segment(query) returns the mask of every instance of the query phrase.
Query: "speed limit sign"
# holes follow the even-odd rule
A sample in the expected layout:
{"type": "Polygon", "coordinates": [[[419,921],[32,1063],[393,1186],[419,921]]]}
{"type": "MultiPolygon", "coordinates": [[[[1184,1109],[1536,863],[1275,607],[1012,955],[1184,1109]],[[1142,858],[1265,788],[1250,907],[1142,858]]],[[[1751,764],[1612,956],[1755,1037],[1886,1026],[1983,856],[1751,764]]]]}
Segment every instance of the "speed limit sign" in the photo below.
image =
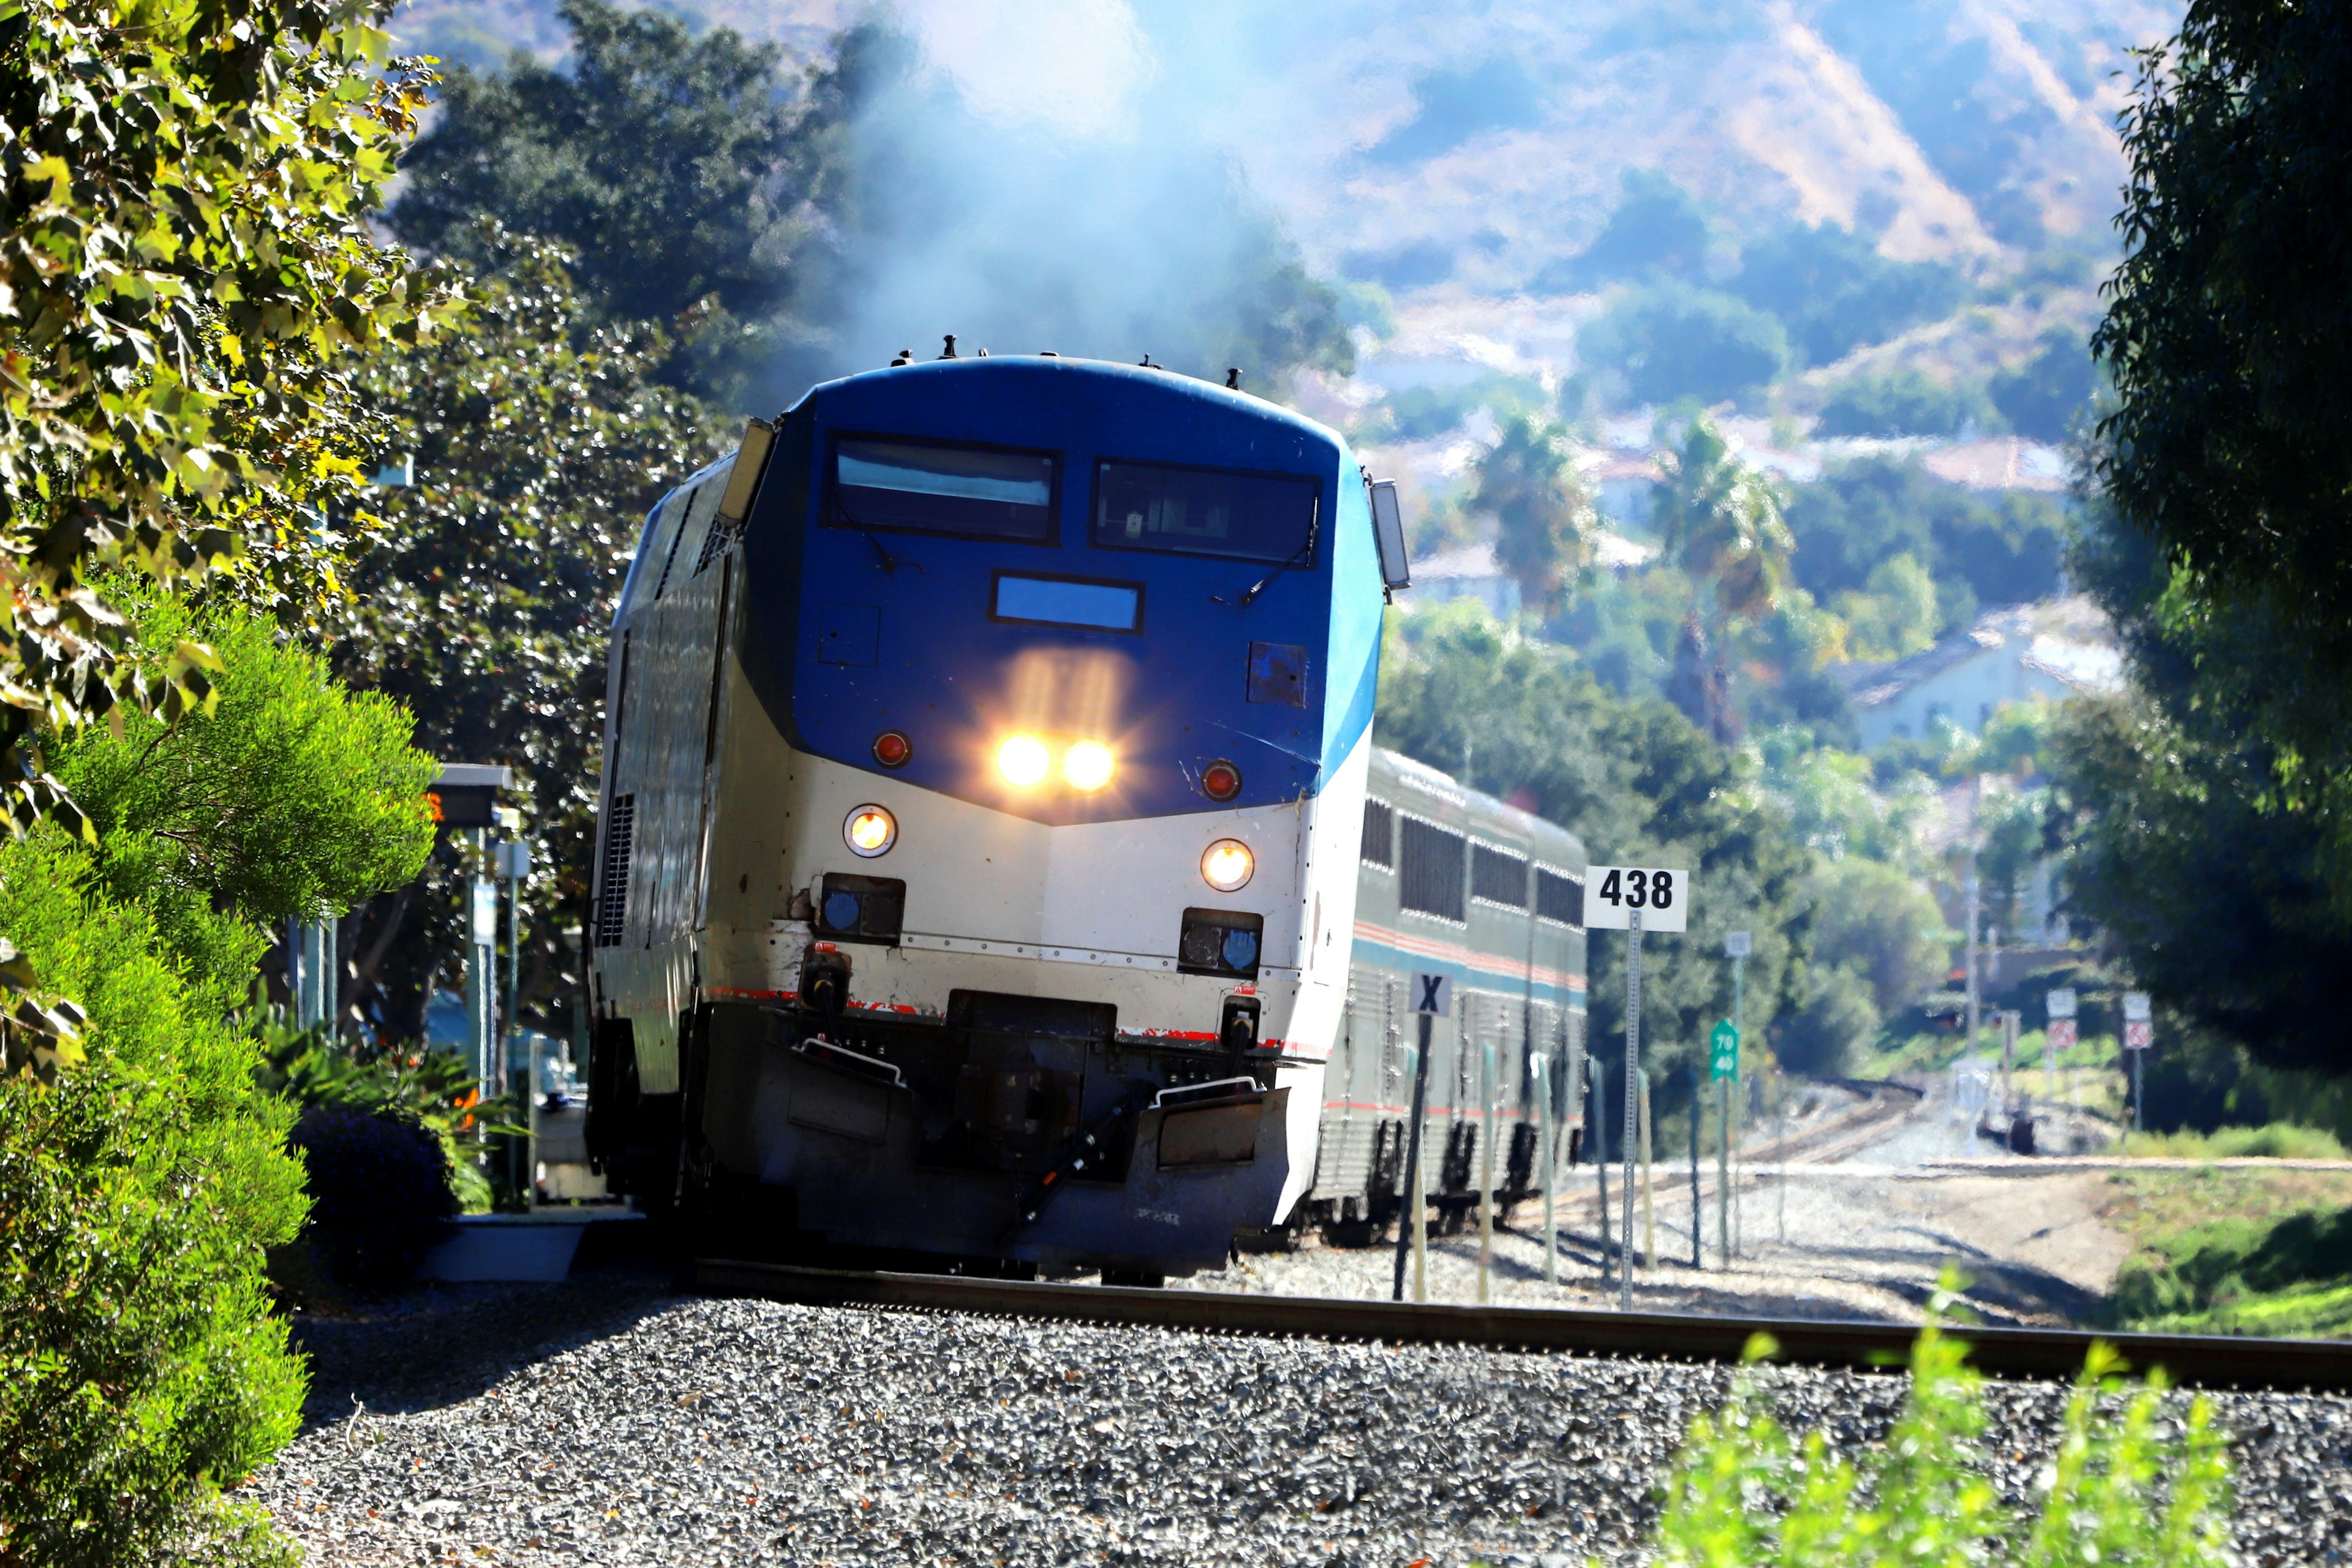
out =
{"type": "Polygon", "coordinates": [[[1591,867],[1588,872],[1585,915],[1587,929],[1630,930],[1632,913],[1640,911],[1642,930],[1650,932],[1684,932],[1686,929],[1689,899],[1687,873],[1684,869],[1627,867],[1591,867]]]}

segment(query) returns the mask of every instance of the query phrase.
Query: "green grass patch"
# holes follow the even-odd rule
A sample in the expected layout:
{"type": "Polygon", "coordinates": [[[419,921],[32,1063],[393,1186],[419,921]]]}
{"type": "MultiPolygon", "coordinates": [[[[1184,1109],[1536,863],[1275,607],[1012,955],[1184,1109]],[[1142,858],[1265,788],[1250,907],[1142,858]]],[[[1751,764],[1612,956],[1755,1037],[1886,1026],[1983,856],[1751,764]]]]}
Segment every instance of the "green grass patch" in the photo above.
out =
{"type": "Polygon", "coordinates": [[[2109,1313],[2116,1325],[2138,1330],[2286,1336],[2334,1337],[2352,1334],[2352,1207],[2303,1207],[2283,1214],[2265,1212],[2261,1203],[2180,1224],[2198,1208],[2229,1198],[2226,1189],[2207,1194],[2159,1190],[2141,1213],[2141,1247],[2120,1269],[2110,1302],[2109,1313]]]}
{"type": "Polygon", "coordinates": [[[2298,1159],[2352,1159],[2352,1154],[2336,1135],[2326,1130],[2275,1121],[2260,1127],[2225,1127],[2208,1133],[2187,1131],[2164,1133],[2137,1133],[2126,1136],[2122,1152],[2132,1156],[2196,1158],[2249,1157],[2298,1159]]]}

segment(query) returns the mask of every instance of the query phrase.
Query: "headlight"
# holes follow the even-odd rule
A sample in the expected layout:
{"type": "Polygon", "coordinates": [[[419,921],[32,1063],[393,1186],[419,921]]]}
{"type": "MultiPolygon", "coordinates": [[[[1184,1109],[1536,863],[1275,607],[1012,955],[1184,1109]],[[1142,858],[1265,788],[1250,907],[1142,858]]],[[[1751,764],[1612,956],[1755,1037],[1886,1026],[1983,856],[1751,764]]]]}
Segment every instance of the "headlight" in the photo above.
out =
{"type": "Polygon", "coordinates": [[[1248,847],[1237,840],[1227,838],[1215,841],[1205,850],[1201,862],[1201,870],[1205,881],[1217,891],[1229,893],[1236,891],[1248,883],[1254,873],[1254,857],[1248,847]]]}
{"type": "Polygon", "coordinates": [[[875,858],[887,853],[894,845],[898,831],[894,817],[887,809],[875,804],[856,807],[845,821],[844,835],[846,845],[853,853],[862,858],[875,858]]]}
{"type": "Polygon", "coordinates": [[[1115,760],[1109,749],[1100,742],[1088,740],[1076,742],[1064,756],[1063,775],[1072,787],[1086,794],[1099,791],[1110,782],[1115,770],[1115,760]]]}
{"type": "Polygon", "coordinates": [[[1045,779],[1050,768],[1050,754],[1043,741],[1030,735],[1015,735],[1003,742],[997,753],[996,763],[1001,775],[1009,783],[1019,788],[1034,787],[1045,779]]]}

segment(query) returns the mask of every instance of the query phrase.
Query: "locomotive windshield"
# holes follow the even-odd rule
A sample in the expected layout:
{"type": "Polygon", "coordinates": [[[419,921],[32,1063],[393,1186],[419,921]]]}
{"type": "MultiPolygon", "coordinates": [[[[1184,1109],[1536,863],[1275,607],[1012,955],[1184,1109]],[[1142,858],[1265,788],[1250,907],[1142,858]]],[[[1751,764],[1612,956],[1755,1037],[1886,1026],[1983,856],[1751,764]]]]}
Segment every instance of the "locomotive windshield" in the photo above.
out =
{"type": "Polygon", "coordinates": [[[892,439],[842,437],[835,442],[833,472],[827,489],[826,523],[838,527],[922,531],[1043,542],[1052,541],[1057,458],[1051,453],[953,446],[892,439]]]}
{"type": "Polygon", "coordinates": [[[1108,460],[1097,463],[1094,543],[1103,547],[1208,555],[1253,561],[1305,565],[1315,526],[1319,489],[1317,480],[1291,476],[1108,460]]]}

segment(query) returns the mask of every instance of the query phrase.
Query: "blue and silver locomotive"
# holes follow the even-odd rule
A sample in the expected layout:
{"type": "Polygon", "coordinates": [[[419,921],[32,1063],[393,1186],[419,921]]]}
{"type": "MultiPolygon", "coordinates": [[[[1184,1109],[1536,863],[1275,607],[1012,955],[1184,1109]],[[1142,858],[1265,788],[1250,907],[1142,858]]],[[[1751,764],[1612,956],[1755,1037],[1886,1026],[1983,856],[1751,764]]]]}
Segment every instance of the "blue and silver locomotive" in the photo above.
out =
{"type": "Polygon", "coordinates": [[[1324,1073],[1347,1004],[1384,586],[1404,577],[1392,491],[1374,489],[1336,434],[1255,397],[1166,372],[1050,357],[943,358],[830,382],[658,503],[635,560],[613,629],[593,937],[597,1013],[591,1150],[617,1188],[715,1223],[711,1241],[743,1255],[793,1253],[1149,1278],[1220,1265],[1236,1235],[1287,1217],[1312,1184],[1324,1073]]]}

